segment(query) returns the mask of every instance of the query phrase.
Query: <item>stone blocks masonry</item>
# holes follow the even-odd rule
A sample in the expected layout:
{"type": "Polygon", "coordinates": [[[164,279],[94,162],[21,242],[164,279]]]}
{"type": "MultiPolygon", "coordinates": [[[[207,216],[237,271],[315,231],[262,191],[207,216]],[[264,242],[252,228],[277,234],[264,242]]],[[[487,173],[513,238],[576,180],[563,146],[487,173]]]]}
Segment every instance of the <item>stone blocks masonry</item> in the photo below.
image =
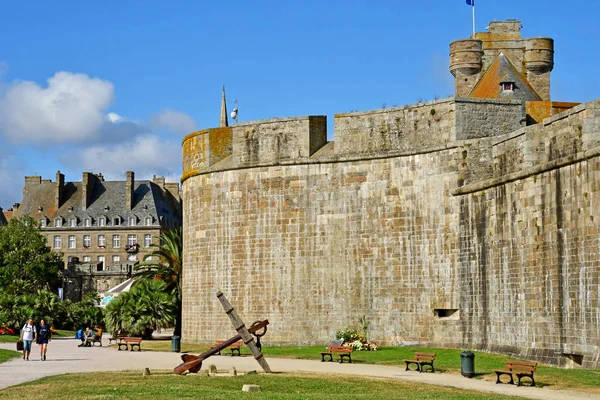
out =
{"type": "Polygon", "coordinates": [[[247,322],[267,318],[271,323],[265,344],[326,345],[338,330],[355,323],[364,314],[370,323],[369,338],[385,345],[420,345],[489,350],[564,366],[600,369],[600,100],[586,103],[556,114],[532,126],[522,126],[526,118],[525,102],[508,99],[478,99],[457,97],[403,107],[335,115],[335,141],[326,142],[326,117],[318,116],[266,120],[195,132],[183,139],[184,276],[183,281],[183,341],[209,344],[232,336],[233,330],[214,294],[221,289],[247,322]]]}

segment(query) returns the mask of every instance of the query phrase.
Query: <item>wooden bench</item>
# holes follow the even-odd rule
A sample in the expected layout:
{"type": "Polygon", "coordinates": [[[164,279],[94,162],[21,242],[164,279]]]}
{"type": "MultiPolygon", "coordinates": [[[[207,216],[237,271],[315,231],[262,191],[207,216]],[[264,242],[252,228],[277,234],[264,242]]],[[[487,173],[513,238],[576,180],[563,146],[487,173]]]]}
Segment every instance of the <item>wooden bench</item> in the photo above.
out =
{"type": "Polygon", "coordinates": [[[531,380],[531,386],[535,386],[534,376],[533,376],[536,369],[537,363],[533,362],[513,360],[508,360],[506,363],[505,369],[497,370],[493,370],[497,375],[497,384],[501,383],[505,383],[501,381],[500,377],[503,375],[510,375],[510,382],[505,382],[514,385],[513,374],[517,376],[518,380],[518,386],[523,386],[521,381],[523,377],[529,377],[531,380]]]}
{"type": "Polygon", "coordinates": [[[118,339],[120,340],[117,342],[118,346],[118,350],[120,351],[122,346],[127,350],[129,345],[129,351],[133,351],[135,346],[137,346],[139,352],[140,350],[141,352],[141,346],[142,338],[140,337],[123,337],[118,339]]]}
{"type": "MultiPolygon", "coordinates": [[[[237,352],[237,356],[241,356],[241,353],[242,341],[238,341],[227,347],[227,349],[231,349],[231,354],[232,358],[234,356],[234,352],[237,352]]],[[[216,340],[215,344],[213,348],[218,346],[225,342],[224,340],[216,340]]],[[[220,351],[216,354],[221,355],[221,351],[220,351]]]]}
{"type": "Polygon", "coordinates": [[[405,358],[404,362],[406,363],[406,371],[410,370],[410,364],[415,364],[418,368],[414,371],[424,372],[424,367],[429,365],[431,372],[435,372],[434,365],[433,365],[435,358],[436,354],[434,353],[415,352],[414,359],[406,360],[405,358]]]}
{"type": "Polygon", "coordinates": [[[342,346],[328,345],[326,352],[320,352],[322,358],[322,362],[327,361],[324,357],[329,356],[329,361],[333,361],[333,354],[339,354],[340,358],[340,363],[343,363],[344,358],[347,358],[349,363],[352,363],[351,358],[351,354],[354,348],[350,346],[342,346]]]}
{"type": "Polygon", "coordinates": [[[124,334],[113,334],[112,337],[109,338],[109,345],[114,341],[116,345],[120,340],[121,339],[126,337],[126,335],[124,334]]]}
{"type": "Polygon", "coordinates": [[[101,348],[102,346],[102,341],[101,343],[102,337],[102,331],[99,335],[95,335],[90,339],[89,339],[88,343],[91,343],[92,348],[94,346],[97,342],[101,348]]]}

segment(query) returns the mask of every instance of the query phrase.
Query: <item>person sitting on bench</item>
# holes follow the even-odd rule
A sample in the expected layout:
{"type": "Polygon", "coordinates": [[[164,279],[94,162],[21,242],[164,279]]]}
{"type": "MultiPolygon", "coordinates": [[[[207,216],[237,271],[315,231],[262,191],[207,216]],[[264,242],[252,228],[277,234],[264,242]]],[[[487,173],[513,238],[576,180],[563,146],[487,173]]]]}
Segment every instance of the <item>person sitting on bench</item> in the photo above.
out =
{"type": "Polygon", "coordinates": [[[87,327],[84,336],[84,340],[82,340],[82,345],[80,346],[87,347],[91,347],[91,341],[93,338],[95,334],[95,331],[89,327],[87,327]]]}

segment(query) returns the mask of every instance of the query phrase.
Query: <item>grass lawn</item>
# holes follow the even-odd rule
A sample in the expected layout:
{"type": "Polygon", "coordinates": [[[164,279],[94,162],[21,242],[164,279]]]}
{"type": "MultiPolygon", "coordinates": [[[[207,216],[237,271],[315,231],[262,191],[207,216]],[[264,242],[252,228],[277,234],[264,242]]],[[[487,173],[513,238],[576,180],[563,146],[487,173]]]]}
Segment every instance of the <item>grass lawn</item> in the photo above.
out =
{"type": "Polygon", "coordinates": [[[410,383],[397,380],[330,375],[287,374],[253,375],[230,377],[210,377],[199,375],[177,376],[170,373],[154,373],[150,376],[143,377],[141,371],[137,371],[118,373],[71,374],[45,378],[36,381],[5,389],[0,391],[0,399],[23,399],[42,392],[45,398],[74,399],[78,400],[91,398],[132,399],[144,400],[158,398],[162,400],[196,398],[220,400],[239,399],[358,399],[381,400],[409,399],[414,400],[442,399],[451,400],[517,399],[515,397],[503,396],[421,384],[410,383]],[[262,393],[247,393],[241,391],[243,384],[259,384],[262,389],[262,393]]]}
{"type": "MultiPolygon", "coordinates": [[[[19,339],[19,335],[0,335],[0,343],[16,343],[19,339]]],[[[53,334],[53,337],[72,337],[76,336],[74,331],[62,330],[57,330],[57,334],[53,334]]]]}
{"type": "MultiPolygon", "coordinates": [[[[436,353],[436,360],[434,364],[437,372],[455,374],[460,374],[461,350],[455,349],[440,349],[409,347],[383,347],[379,351],[371,352],[352,352],[352,362],[357,363],[405,366],[402,360],[412,358],[415,351],[436,353]]],[[[538,366],[535,376],[537,386],[553,389],[569,389],[596,393],[600,393],[600,371],[594,371],[578,369],[569,370],[546,366],[538,366]]],[[[497,376],[492,370],[503,368],[508,356],[475,351],[475,364],[476,378],[495,382],[497,376]]],[[[306,359],[321,360],[319,352],[324,350],[326,346],[288,347],[271,347],[267,346],[262,349],[266,357],[306,359]]],[[[171,351],[171,341],[156,341],[144,341],[142,345],[143,351],[171,351]]],[[[207,346],[190,345],[182,343],[182,352],[197,354],[207,350],[207,346]]],[[[249,350],[243,346],[242,355],[250,356],[249,350]]],[[[229,350],[221,354],[230,354],[229,350]]]]}
{"type": "Polygon", "coordinates": [[[22,356],[22,353],[20,352],[10,350],[0,349],[0,363],[22,356]]]}

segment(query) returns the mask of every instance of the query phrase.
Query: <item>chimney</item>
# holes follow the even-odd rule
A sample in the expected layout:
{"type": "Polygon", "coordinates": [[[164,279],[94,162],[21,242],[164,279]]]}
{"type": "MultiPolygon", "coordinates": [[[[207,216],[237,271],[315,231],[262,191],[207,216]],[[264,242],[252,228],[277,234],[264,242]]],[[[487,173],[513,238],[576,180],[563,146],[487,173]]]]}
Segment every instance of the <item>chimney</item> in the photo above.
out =
{"type": "Polygon", "coordinates": [[[166,183],[166,191],[170,193],[173,197],[179,201],[180,201],[180,188],[179,183],[175,182],[173,183],[166,183]]]}
{"type": "Polygon", "coordinates": [[[127,171],[126,174],[126,209],[130,211],[133,208],[134,204],[134,191],[135,187],[134,172],[132,171],[127,171]]]}
{"type": "Polygon", "coordinates": [[[25,185],[36,185],[41,184],[42,180],[41,181],[41,176],[25,176],[25,185]]]}
{"type": "Polygon", "coordinates": [[[63,200],[64,184],[64,175],[59,172],[61,171],[57,171],[56,176],[56,183],[55,198],[55,202],[56,210],[58,210],[62,204],[63,200]]]}
{"type": "Polygon", "coordinates": [[[154,183],[164,190],[165,188],[165,178],[163,177],[158,177],[155,175],[153,175],[153,183],[154,183]]]}
{"type": "Polygon", "coordinates": [[[85,210],[91,205],[93,192],[96,183],[99,179],[95,174],[88,172],[83,172],[82,181],[82,200],[81,198],[82,205],[82,209],[85,210]]]}

